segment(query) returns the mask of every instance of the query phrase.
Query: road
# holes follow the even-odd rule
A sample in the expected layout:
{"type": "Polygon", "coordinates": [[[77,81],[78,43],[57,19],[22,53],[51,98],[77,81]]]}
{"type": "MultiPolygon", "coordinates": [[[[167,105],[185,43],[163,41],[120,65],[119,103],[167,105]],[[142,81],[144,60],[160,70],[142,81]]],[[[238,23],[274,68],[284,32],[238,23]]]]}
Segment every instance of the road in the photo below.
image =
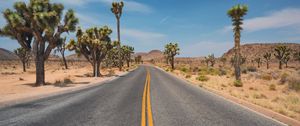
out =
{"type": "Polygon", "coordinates": [[[93,87],[65,94],[50,97],[34,101],[3,108],[0,108],[0,126],[90,126],[153,126],[151,125],[160,126],[278,126],[283,125],[276,121],[272,120],[213,94],[203,89],[190,84],[163,71],[154,67],[148,66],[141,66],[133,71],[112,81],[93,87]]]}

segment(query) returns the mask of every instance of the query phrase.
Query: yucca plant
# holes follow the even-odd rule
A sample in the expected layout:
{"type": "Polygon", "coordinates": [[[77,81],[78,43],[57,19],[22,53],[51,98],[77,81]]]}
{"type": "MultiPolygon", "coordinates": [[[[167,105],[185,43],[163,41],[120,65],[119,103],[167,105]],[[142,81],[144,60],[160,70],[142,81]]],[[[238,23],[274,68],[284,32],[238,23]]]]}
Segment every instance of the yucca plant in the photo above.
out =
{"type": "Polygon", "coordinates": [[[231,18],[233,23],[232,22],[233,27],[234,37],[234,44],[235,42],[234,51],[235,53],[234,60],[235,76],[236,80],[241,80],[241,75],[240,70],[241,72],[240,65],[241,61],[240,46],[240,40],[242,27],[241,26],[243,23],[243,17],[247,14],[248,10],[248,6],[244,5],[235,5],[237,6],[233,6],[232,8],[228,10],[227,15],[231,18]]]}
{"type": "Polygon", "coordinates": [[[58,44],[56,50],[54,50],[55,53],[59,52],[61,54],[65,69],[69,69],[68,68],[67,62],[65,57],[66,43],[66,37],[62,38],[61,37],[58,41],[58,44]]]}
{"type": "Polygon", "coordinates": [[[254,59],[257,64],[257,67],[260,68],[260,65],[262,62],[260,57],[258,57],[254,59]]]}
{"type": "Polygon", "coordinates": [[[285,63],[290,54],[291,50],[291,49],[286,46],[278,46],[274,49],[275,51],[274,56],[278,59],[279,63],[279,69],[282,69],[282,63],[285,63]]]}
{"type": "Polygon", "coordinates": [[[179,55],[179,50],[180,50],[177,43],[170,43],[166,45],[165,44],[165,48],[164,53],[170,62],[172,70],[174,70],[175,66],[174,68],[174,64],[175,56],[178,55],[179,55]]]}
{"type": "Polygon", "coordinates": [[[117,47],[118,49],[119,69],[121,72],[122,68],[121,52],[121,47],[120,32],[120,18],[121,18],[124,5],[125,4],[121,1],[122,2],[113,2],[112,5],[111,12],[115,15],[117,22],[117,31],[118,43],[117,47]]]}
{"type": "Polygon", "coordinates": [[[82,55],[90,62],[93,67],[93,75],[94,77],[98,77],[101,75],[100,70],[100,65],[103,60],[106,56],[108,52],[112,49],[114,44],[112,43],[110,38],[109,36],[112,32],[112,30],[106,26],[99,28],[96,27],[90,28],[85,31],[81,30],[79,27],[76,34],[77,40],[76,42],[74,39],[71,39],[67,47],[70,51],[74,50],[78,53],[82,55]]]}
{"type": "Polygon", "coordinates": [[[269,63],[271,59],[272,54],[267,52],[266,52],[263,56],[266,62],[267,68],[268,70],[269,68],[269,63]]]}
{"type": "Polygon", "coordinates": [[[22,64],[23,70],[23,72],[26,72],[26,63],[28,63],[31,55],[30,52],[30,50],[26,50],[26,49],[21,47],[16,49],[15,48],[14,52],[19,58],[22,64]]]}
{"type": "Polygon", "coordinates": [[[73,10],[66,11],[65,15],[62,21],[64,7],[62,4],[54,3],[50,3],[49,0],[30,0],[27,5],[25,2],[16,2],[14,5],[14,10],[10,9],[6,9],[3,13],[5,19],[7,23],[4,27],[0,29],[0,34],[3,36],[7,36],[11,38],[16,39],[21,46],[27,50],[33,49],[32,50],[35,57],[36,69],[36,86],[45,85],[45,78],[44,63],[47,59],[54,48],[58,45],[58,41],[63,33],[72,32],[76,30],[76,25],[78,24],[78,20],[75,16],[73,10]]]}
{"type": "Polygon", "coordinates": [[[134,47],[129,46],[127,45],[123,45],[122,48],[123,53],[122,54],[124,58],[123,58],[126,62],[128,68],[130,65],[131,57],[134,52],[134,47]]]}

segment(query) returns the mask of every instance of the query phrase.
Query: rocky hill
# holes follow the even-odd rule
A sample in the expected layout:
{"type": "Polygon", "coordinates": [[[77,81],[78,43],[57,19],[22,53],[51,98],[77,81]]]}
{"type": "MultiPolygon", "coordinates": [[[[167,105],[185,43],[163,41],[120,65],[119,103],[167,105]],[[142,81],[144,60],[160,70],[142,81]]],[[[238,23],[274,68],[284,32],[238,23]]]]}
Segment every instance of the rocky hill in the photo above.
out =
{"type": "Polygon", "coordinates": [[[154,60],[160,60],[165,57],[164,56],[164,55],[162,51],[158,50],[151,50],[151,51],[147,53],[143,52],[139,52],[134,54],[133,56],[138,56],[139,55],[143,57],[141,58],[145,61],[148,61],[153,59],[154,60]]]}
{"type": "Polygon", "coordinates": [[[18,60],[18,59],[17,55],[10,51],[2,48],[0,48],[0,60],[18,60]]]}
{"type": "MultiPolygon", "coordinates": [[[[274,53],[274,49],[275,47],[280,45],[284,45],[293,50],[293,52],[298,51],[300,51],[300,43],[255,43],[253,44],[249,44],[241,45],[241,55],[247,58],[247,60],[251,60],[256,58],[257,57],[263,57],[263,55],[265,52],[269,52],[274,53]]],[[[223,54],[224,57],[229,58],[233,56],[234,54],[234,50],[233,48],[223,54]]],[[[272,54],[272,59],[276,58],[273,55],[272,54]]]]}

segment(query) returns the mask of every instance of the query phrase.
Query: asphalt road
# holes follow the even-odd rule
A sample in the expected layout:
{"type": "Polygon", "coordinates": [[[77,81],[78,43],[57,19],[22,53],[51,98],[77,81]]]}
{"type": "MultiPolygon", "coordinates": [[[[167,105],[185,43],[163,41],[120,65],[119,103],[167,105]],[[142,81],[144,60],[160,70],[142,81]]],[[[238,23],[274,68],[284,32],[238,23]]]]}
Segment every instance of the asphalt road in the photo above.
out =
{"type": "Polygon", "coordinates": [[[101,85],[74,92],[46,98],[34,101],[3,108],[0,108],[0,126],[141,126],[143,120],[150,126],[152,121],[154,126],[275,126],[283,125],[277,122],[224,99],[196,86],[191,85],[186,82],[164,72],[154,67],[146,66],[140,66],[139,68],[119,78],[101,85]]]}

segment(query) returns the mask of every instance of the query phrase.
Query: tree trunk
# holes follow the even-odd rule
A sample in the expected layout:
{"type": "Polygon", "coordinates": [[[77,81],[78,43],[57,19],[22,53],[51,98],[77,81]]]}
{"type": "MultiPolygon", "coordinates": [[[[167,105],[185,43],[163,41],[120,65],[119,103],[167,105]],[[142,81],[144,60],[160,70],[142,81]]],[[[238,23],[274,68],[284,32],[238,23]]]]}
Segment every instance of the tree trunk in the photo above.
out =
{"type": "Polygon", "coordinates": [[[288,68],[288,63],[286,61],[285,66],[286,64],[286,68],[288,68]]]}
{"type": "Polygon", "coordinates": [[[45,78],[44,63],[44,56],[45,44],[44,42],[37,42],[36,45],[37,48],[35,49],[37,49],[36,54],[37,52],[36,57],[36,86],[43,86],[45,83],[45,78]],[[37,44],[39,43],[39,45],[37,44]]]}
{"type": "Polygon", "coordinates": [[[27,62],[23,61],[22,60],[23,72],[26,72],[26,63],[27,62]]]}
{"type": "Polygon", "coordinates": [[[258,63],[258,68],[260,68],[260,63],[258,63]]]}
{"type": "Polygon", "coordinates": [[[174,57],[172,57],[171,60],[171,65],[173,71],[174,69],[174,57]]]}
{"type": "Polygon", "coordinates": [[[269,69],[269,62],[267,62],[267,69],[269,69]]]}
{"type": "Polygon", "coordinates": [[[122,69],[122,65],[121,54],[121,49],[120,45],[121,47],[120,34],[120,20],[121,19],[117,18],[117,31],[118,37],[117,35],[118,39],[118,43],[119,41],[118,46],[118,51],[119,65],[119,71],[123,70],[122,69]]]}
{"type": "Polygon", "coordinates": [[[234,63],[235,61],[234,65],[235,71],[235,76],[236,80],[240,80],[239,81],[241,80],[240,67],[240,40],[239,35],[237,36],[236,34],[235,39],[235,59],[234,63]]]}
{"type": "Polygon", "coordinates": [[[279,61],[279,69],[282,69],[282,61],[279,61]]]}
{"type": "Polygon", "coordinates": [[[130,61],[128,59],[127,63],[127,67],[130,67],[130,61]]]}
{"type": "Polygon", "coordinates": [[[62,54],[63,61],[64,63],[65,69],[68,69],[67,63],[63,52],[62,54]]]}

